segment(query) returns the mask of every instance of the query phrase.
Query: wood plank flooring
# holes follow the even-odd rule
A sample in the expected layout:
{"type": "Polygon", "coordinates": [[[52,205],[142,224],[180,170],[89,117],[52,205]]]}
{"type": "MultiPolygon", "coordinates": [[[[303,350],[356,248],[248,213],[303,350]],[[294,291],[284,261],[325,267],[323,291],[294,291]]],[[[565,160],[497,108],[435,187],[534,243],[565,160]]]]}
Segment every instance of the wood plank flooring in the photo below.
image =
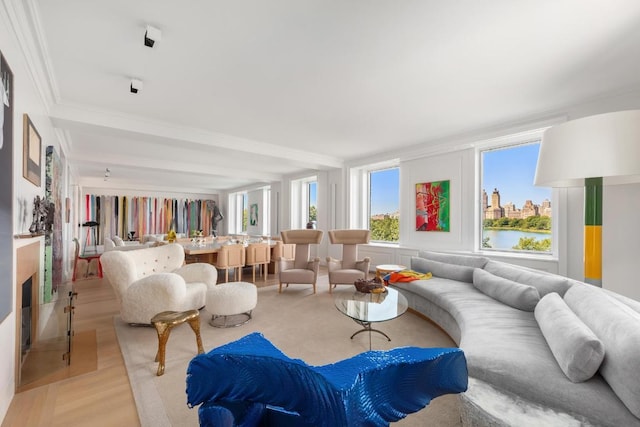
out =
{"type": "MultiPolygon", "coordinates": [[[[59,374],[63,379],[18,393],[14,396],[1,427],[33,427],[56,426],[73,427],[77,426],[106,427],[119,426],[134,427],[140,425],[131,389],[113,325],[113,316],[118,313],[118,306],[112,288],[105,279],[90,279],[74,282],[74,289],[78,294],[75,307],[74,329],[76,336],[95,336],[95,345],[74,345],[74,351],[72,355],[72,365],[66,373],[59,374]],[[83,367],[86,373],[73,372],[79,364],[93,363],[95,367],[83,367]],[[97,355],[97,367],[95,363],[97,355]]],[[[270,274],[265,282],[262,277],[256,277],[256,286],[267,286],[277,283],[277,275],[270,274]]],[[[243,274],[243,281],[251,281],[251,270],[246,268],[243,274]]]]}

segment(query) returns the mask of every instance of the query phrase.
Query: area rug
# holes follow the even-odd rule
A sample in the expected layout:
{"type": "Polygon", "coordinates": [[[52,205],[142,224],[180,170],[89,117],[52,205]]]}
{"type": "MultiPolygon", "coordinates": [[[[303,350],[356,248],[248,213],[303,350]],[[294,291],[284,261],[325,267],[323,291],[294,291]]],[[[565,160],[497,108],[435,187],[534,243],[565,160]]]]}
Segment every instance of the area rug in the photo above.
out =
{"type": "MultiPolygon", "coordinates": [[[[256,331],[260,332],[290,357],[301,359],[312,365],[324,365],[350,357],[369,349],[369,335],[363,332],[350,340],[351,335],[361,327],[334,307],[333,297],[339,292],[353,292],[353,287],[345,286],[339,287],[329,294],[327,285],[318,287],[318,293],[313,295],[309,286],[292,285],[280,294],[276,286],[258,288],[258,302],[251,321],[241,326],[224,329],[211,327],[208,323],[209,315],[205,310],[201,310],[201,334],[206,351],[256,331]]],[[[167,346],[165,375],[156,377],[157,364],[154,360],[157,349],[157,336],[154,328],[129,326],[116,316],[114,324],[135,399],[142,427],[185,426],[198,426],[197,408],[190,409],[186,403],[185,382],[187,365],[197,352],[195,337],[188,325],[180,325],[172,330],[167,346]]],[[[388,334],[392,341],[388,342],[381,334],[372,334],[372,350],[382,350],[402,346],[451,347],[456,344],[436,325],[408,311],[398,319],[376,324],[377,328],[388,334]]],[[[460,426],[460,416],[457,395],[446,395],[435,399],[425,408],[392,425],[400,426],[460,426]]]]}

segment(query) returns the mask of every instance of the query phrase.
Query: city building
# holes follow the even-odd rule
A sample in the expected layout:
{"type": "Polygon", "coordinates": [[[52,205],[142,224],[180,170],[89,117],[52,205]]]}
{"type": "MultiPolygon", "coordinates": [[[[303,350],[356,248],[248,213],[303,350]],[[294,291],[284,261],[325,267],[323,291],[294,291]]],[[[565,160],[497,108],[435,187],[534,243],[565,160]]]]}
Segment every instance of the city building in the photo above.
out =
{"type": "Polygon", "coordinates": [[[484,189],[482,194],[484,218],[489,219],[509,218],[524,219],[533,216],[539,215],[552,217],[552,210],[550,201],[545,199],[541,205],[534,204],[531,200],[526,200],[521,209],[519,209],[511,202],[506,203],[504,206],[501,206],[499,189],[494,189],[491,198],[491,205],[488,205],[488,199],[486,191],[484,189]]]}

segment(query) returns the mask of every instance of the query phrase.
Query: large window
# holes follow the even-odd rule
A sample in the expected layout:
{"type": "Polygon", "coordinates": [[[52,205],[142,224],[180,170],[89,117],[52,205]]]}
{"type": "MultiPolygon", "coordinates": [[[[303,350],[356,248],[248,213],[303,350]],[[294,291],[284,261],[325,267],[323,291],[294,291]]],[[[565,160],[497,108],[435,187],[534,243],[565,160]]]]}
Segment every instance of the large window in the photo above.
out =
{"type": "Polygon", "coordinates": [[[307,205],[308,209],[307,214],[308,222],[317,222],[317,181],[307,182],[307,186],[308,198],[307,205]]]}
{"type": "Polygon", "coordinates": [[[536,142],[489,149],[480,152],[481,158],[481,235],[481,250],[519,251],[545,253],[551,253],[553,240],[551,223],[552,217],[551,188],[537,187],[533,184],[540,143],[536,142]]]}
{"type": "Polygon", "coordinates": [[[228,230],[230,234],[238,234],[245,233],[247,229],[247,219],[248,213],[247,194],[246,190],[241,192],[231,193],[229,195],[229,215],[228,230]]]}
{"type": "Polygon", "coordinates": [[[306,228],[308,223],[317,220],[318,211],[317,196],[318,185],[316,176],[313,176],[291,181],[291,224],[293,228],[306,228]]]}
{"type": "Polygon", "coordinates": [[[368,171],[369,193],[368,208],[369,214],[369,222],[368,226],[371,232],[371,240],[381,242],[399,242],[399,167],[368,171]]]}

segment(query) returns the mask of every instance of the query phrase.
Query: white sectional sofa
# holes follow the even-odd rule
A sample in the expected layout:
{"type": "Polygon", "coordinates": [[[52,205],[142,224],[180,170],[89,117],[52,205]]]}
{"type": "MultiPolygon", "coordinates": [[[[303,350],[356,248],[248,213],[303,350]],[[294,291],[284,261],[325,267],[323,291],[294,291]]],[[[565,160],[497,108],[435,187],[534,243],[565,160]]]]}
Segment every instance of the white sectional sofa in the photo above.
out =
{"type": "Polygon", "coordinates": [[[433,273],[431,279],[391,285],[407,296],[410,307],[428,317],[445,330],[465,352],[469,371],[469,390],[460,395],[464,426],[640,426],[640,303],[609,291],[559,276],[492,260],[482,257],[421,251],[412,261],[411,268],[416,271],[433,273]]]}

